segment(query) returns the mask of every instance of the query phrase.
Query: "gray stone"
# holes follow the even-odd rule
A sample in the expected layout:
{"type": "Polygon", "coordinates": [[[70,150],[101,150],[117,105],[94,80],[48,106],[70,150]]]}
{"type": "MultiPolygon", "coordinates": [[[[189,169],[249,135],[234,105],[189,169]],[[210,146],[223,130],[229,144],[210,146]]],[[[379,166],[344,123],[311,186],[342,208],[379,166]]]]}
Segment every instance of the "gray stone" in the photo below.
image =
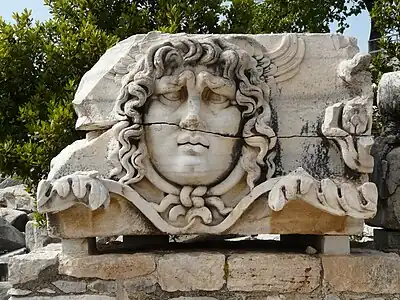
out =
{"type": "Polygon", "coordinates": [[[185,297],[181,296],[183,297],[173,298],[168,299],[170,300],[218,300],[217,298],[211,297],[185,297]]]}
{"type": "Polygon", "coordinates": [[[19,180],[18,180],[11,178],[1,178],[0,181],[0,189],[4,189],[5,188],[14,186],[19,185],[20,185],[23,183],[19,180]]]}
{"type": "Polygon", "coordinates": [[[115,299],[117,298],[103,295],[91,295],[87,294],[89,295],[75,295],[55,296],[43,296],[23,297],[12,297],[8,300],[117,300],[115,299]]]}
{"type": "Polygon", "coordinates": [[[227,262],[228,269],[227,271],[227,288],[231,291],[259,291],[283,293],[295,292],[304,293],[308,293],[313,291],[320,285],[321,275],[321,269],[320,260],[316,257],[305,255],[283,254],[253,253],[246,253],[242,254],[235,254],[228,257],[227,262]]]}
{"type": "Polygon", "coordinates": [[[225,257],[223,254],[209,253],[194,253],[190,254],[182,253],[176,253],[174,254],[164,255],[159,259],[157,267],[159,282],[162,289],[169,292],[178,291],[208,290],[206,291],[220,290],[225,283],[224,276],[225,257]]]}
{"type": "Polygon", "coordinates": [[[6,281],[7,282],[1,282],[0,280],[0,299],[4,300],[8,298],[7,297],[8,292],[12,287],[11,283],[10,283],[6,281]]]}
{"type": "Polygon", "coordinates": [[[397,188],[400,184],[400,149],[399,144],[400,140],[399,136],[400,130],[400,72],[391,72],[383,75],[378,86],[378,106],[382,117],[383,129],[380,137],[377,138],[370,152],[374,157],[374,170],[372,176],[372,181],[378,186],[379,196],[378,207],[376,216],[367,223],[376,226],[383,227],[387,229],[400,230],[400,189],[397,188]]]}
{"type": "Polygon", "coordinates": [[[53,294],[57,293],[53,290],[49,288],[46,288],[38,290],[39,293],[48,294],[53,294]]]}
{"type": "Polygon", "coordinates": [[[9,208],[0,208],[0,217],[4,218],[4,219],[20,231],[23,232],[25,231],[25,226],[26,224],[29,220],[28,216],[25,212],[9,208]]]}
{"type": "Polygon", "coordinates": [[[52,237],[50,237],[48,233],[47,228],[43,228],[39,227],[35,221],[28,221],[25,228],[25,233],[26,247],[29,251],[33,251],[34,249],[47,246],[48,244],[55,243],[60,243],[61,241],[60,239],[52,237]]]}
{"type": "Polygon", "coordinates": [[[123,286],[128,295],[134,294],[137,292],[153,293],[156,289],[157,279],[154,275],[149,275],[144,277],[139,277],[132,279],[126,280],[123,282],[123,286]]]}
{"type": "Polygon", "coordinates": [[[115,293],[117,289],[117,285],[115,281],[97,280],[87,285],[87,289],[93,292],[99,293],[102,294],[111,294],[115,293]]]}
{"type": "Polygon", "coordinates": [[[80,281],[77,282],[73,281],[57,280],[59,281],[52,282],[52,284],[63,292],[68,294],[73,293],[84,293],[86,290],[86,282],[80,281]]]}
{"type": "Polygon", "coordinates": [[[24,184],[19,184],[21,185],[12,186],[0,189],[0,206],[16,209],[20,210],[29,211],[33,210],[34,199],[26,190],[24,184]]]}
{"type": "Polygon", "coordinates": [[[22,249],[15,250],[2,255],[0,255],[0,264],[5,263],[3,264],[8,264],[9,259],[14,256],[24,254],[26,253],[26,248],[20,248],[22,249]]]}
{"type": "Polygon", "coordinates": [[[24,296],[28,295],[32,293],[32,291],[30,290],[18,289],[12,288],[8,291],[8,295],[11,296],[24,296]]]}
{"type": "Polygon", "coordinates": [[[7,221],[0,217],[0,250],[4,250],[11,251],[25,247],[25,239],[24,234],[14,227],[9,223],[7,221]]]}
{"type": "Polygon", "coordinates": [[[400,249],[400,231],[395,231],[380,229],[374,229],[374,237],[375,247],[380,250],[391,250],[400,249]]]}
{"type": "Polygon", "coordinates": [[[43,248],[39,248],[35,250],[28,254],[16,256],[12,257],[9,261],[9,280],[13,285],[18,284],[24,283],[38,278],[40,272],[51,266],[57,265],[58,260],[58,256],[61,252],[61,248],[59,244],[51,244],[43,248]]]}
{"type": "Polygon", "coordinates": [[[333,255],[342,254],[350,254],[350,244],[349,237],[347,236],[323,236],[319,239],[321,239],[320,243],[321,247],[321,252],[324,254],[329,254],[333,255]]]}

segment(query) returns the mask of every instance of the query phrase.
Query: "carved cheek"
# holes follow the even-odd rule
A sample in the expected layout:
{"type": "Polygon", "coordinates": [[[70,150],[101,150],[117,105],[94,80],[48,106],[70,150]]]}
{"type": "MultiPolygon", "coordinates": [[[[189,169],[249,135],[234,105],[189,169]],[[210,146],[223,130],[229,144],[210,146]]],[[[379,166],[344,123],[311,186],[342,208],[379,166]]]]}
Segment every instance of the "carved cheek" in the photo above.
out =
{"type": "Polygon", "coordinates": [[[241,114],[237,106],[230,106],[220,111],[216,114],[210,112],[205,118],[207,124],[210,131],[217,132],[221,134],[225,134],[234,135],[238,134],[241,122],[241,114]]]}

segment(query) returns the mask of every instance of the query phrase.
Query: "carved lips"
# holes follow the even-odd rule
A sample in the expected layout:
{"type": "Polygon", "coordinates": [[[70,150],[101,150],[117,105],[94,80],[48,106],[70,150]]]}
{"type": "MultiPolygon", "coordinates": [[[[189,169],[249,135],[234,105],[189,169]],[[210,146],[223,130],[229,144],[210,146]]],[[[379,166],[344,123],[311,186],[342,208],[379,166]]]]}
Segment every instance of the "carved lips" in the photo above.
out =
{"type": "Polygon", "coordinates": [[[178,136],[177,140],[178,148],[190,154],[194,155],[202,153],[209,149],[210,144],[208,140],[202,135],[195,133],[190,134],[188,133],[183,133],[178,136]]]}

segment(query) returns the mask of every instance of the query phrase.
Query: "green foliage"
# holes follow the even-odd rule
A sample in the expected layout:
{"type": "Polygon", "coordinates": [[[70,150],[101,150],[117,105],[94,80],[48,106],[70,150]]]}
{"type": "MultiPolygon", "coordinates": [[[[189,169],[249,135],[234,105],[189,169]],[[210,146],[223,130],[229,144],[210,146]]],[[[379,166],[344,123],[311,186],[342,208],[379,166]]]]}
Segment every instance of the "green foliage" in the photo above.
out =
{"type": "Polygon", "coordinates": [[[383,49],[374,57],[373,62],[374,79],[378,81],[382,74],[387,72],[398,71],[400,70],[400,0],[375,0],[373,10],[372,8],[371,16],[374,21],[376,29],[382,37],[379,42],[379,49],[383,49]]]}
{"type": "Polygon", "coordinates": [[[227,12],[227,19],[224,23],[226,32],[245,33],[263,33],[296,32],[329,32],[329,24],[335,20],[338,24],[338,31],[342,32],[349,26],[346,20],[348,16],[360,14],[365,7],[363,0],[315,0],[311,1],[295,0],[266,0],[262,1],[248,0],[233,0],[231,5],[227,12]]]}

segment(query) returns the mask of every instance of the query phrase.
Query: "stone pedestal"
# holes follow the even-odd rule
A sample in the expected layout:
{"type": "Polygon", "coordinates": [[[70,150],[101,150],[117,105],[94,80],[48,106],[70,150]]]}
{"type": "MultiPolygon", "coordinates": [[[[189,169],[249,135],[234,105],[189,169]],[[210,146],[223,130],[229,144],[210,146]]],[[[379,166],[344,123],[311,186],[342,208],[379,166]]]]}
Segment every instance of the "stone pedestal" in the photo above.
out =
{"type": "Polygon", "coordinates": [[[11,269],[9,279],[13,286],[11,299],[30,300],[82,300],[86,299],[141,300],[147,299],[152,300],[210,300],[293,300],[314,299],[323,300],[378,299],[393,300],[400,296],[399,276],[400,272],[400,256],[394,253],[388,254],[376,251],[364,252],[356,251],[349,255],[313,255],[290,253],[274,253],[255,251],[186,251],[125,254],[110,254],[76,257],[61,254],[60,248],[50,245],[39,252],[35,250],[29,254],[13,257],[10,262],[11,269]]]}

